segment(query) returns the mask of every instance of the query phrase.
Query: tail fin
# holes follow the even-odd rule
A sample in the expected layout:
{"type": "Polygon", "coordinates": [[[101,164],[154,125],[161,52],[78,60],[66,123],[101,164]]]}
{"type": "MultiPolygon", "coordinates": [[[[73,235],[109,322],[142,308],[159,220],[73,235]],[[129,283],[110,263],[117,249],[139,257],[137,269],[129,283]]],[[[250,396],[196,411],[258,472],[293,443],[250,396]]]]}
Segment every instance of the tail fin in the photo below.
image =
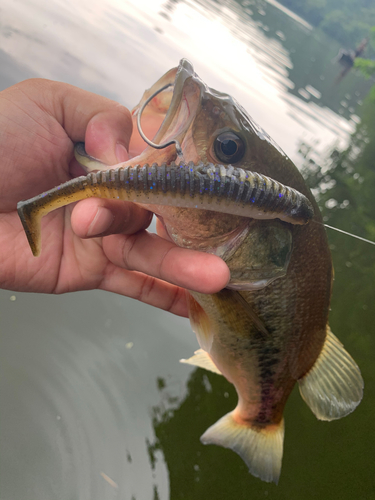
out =
{"type": "Polygon", "coordinates": [[[215,444],[231,449],[239,455],[244,461],[248,467],[250,473],[264,481],[269,482],[273,481],[277,484],[280,475],[283,451],[284,429],[284,423],[283,419],[278,425],[273,425],[260,429],[236,421],[234,417],[234,412],[230,412],[209,428],[201,437],[202,444],[215,444]]]}

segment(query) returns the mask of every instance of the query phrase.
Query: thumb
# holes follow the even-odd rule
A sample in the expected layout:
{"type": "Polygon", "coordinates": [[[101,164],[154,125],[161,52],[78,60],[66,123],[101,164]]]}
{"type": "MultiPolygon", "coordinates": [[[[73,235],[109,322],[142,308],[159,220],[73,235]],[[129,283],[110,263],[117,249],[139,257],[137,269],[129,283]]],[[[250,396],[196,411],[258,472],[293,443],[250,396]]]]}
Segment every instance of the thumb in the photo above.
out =
{"type": "Polygon", "coordinates": [[[87,153],[109,165],[115,164],[128,159],[127,152],[132,132],[132,122],[131,115],[128,109],[114,101],[109,99],[64,83],[54,82],[49,82],[51,93],[53,93],[55,116],[67,134],[73,142],[85,141],[87,153]],[[56,112],[56,108],[62,111],[60,113],[56,112]]]}
{"type": "Polygon", "coordinates": [[[129,156],[128,152],[130,139],[132,132],[132,123],[129,112],[125,107],[119,105],[109,110],[100,112],[93,117],[88,123],[85,136],[85,148],[88,154],[102,161],[108,165],[113,165],[128,160],[129,156]]]}

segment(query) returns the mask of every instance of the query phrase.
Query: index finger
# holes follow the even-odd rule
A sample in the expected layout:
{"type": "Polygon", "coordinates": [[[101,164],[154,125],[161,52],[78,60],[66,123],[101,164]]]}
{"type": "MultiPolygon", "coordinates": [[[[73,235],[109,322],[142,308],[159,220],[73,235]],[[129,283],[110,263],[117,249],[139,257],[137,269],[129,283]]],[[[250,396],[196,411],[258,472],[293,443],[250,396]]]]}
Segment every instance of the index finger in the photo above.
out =
{"type": "Polygon", "coordinates": [[[117,234],[103,238],[103,249],[108,259],[118,267],[129,270],[139,271],[143,273],[190,290],[210,294],[218,292],[226,286],[230,278],[229,268],[222,259],[214,255],[178,247],[173,243],[146,231],[141,231],[132,235],[117,234]]]}

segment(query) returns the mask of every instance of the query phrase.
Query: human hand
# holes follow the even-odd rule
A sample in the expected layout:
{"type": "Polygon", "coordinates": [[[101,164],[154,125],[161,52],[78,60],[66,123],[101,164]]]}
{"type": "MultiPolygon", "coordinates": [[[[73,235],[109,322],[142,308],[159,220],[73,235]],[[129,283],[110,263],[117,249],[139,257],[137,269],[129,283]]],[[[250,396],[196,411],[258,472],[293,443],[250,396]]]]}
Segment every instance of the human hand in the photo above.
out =
{"type": "Polygon", "coordinates": [[[110,165],[129,159],[127,151],[132,131],[131,117],[127,109],[110,100],[66,84],[40,79],[34,79],[22,82],[0,93],[0,287],[10,290],[49,293],[61,293],[92,289],[101,289],[125,295],[183,316],[188,315],[183,287],[205,293],[213,293],[223,288],[229,280],[229,271],[225,263],[216,256],[179,248],[171,242],[146,231],[152,217],[150,212],[132,203],[110,200],[91,198],[53,212],[42,220],[43,251],[39,258],[33,257],[16,211],[17,202],[29,198],[83,173],[73,157],[73,143],[85,140],[87,153],[110,165]]]}

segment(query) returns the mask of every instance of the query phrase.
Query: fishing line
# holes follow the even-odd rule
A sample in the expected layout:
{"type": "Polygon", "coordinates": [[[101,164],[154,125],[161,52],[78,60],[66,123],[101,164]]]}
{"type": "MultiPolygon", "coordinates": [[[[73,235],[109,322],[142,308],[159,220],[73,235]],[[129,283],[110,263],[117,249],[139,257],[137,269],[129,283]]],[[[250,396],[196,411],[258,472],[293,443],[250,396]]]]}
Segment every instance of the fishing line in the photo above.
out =
{"type": "MultiPolygon", "coordinates": [[[[141,117],[143,112],[145,108],[155,96],[170,87],[175,85],[173,83],[169,83],[162,87],[156,91],[144,102],[139,111],[137,118],[137,124],[138,130],[142,138],[147,144],[156,149],[163,149],[170,145],[175,144],[178,156],[183,157],[183,152],[180,144],[178,140],[174,139],[162,144],[157,144],[148,139],[144,133],[141,127],[141,117]]],[[[370,244],[375,246],[375,242],[359,236],[323,223],[316,221],[312,221],[318,224],[322,225],[327,228],[341,233],[351,237],[370,244]]]]}
{"type": "Polygon", "coordinates": [[[317,221],[312,221],[314,222],[322,225],[325,227],[336,231],[352,237],[359,240],[363,241],[372,245],[375,245],[375,242],[359,236],[340,229],[334,227],[324,223],[321,223],[317,221]]]}

